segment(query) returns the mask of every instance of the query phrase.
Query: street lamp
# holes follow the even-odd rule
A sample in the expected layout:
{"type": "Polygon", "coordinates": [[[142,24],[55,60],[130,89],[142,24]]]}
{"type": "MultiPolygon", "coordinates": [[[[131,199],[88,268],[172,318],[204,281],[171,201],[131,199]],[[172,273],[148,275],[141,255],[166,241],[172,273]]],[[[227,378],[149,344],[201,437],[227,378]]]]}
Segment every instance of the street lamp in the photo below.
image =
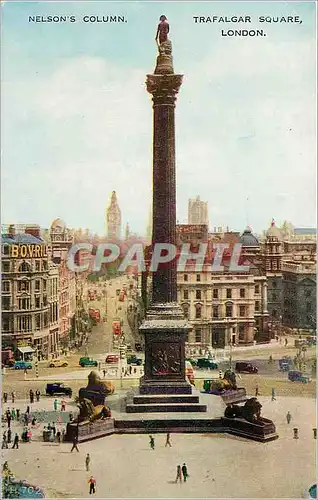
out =
{"type": "Polygon", "coordinates": [[[229,358],[230,368],[232,371],[232,337],[230,331],[230,318],[226,318],[227,331],[227,335],[228,341],[230,348],[230,354],[229,358]]]}

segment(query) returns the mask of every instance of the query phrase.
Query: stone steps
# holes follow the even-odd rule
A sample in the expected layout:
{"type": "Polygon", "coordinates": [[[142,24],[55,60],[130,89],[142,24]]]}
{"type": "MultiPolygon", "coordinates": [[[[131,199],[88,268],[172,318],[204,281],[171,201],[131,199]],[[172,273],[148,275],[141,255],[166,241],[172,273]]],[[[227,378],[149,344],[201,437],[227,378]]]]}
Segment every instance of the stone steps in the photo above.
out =
{"type": "Polygon", "coordinates": [[[131,403],[133,404],[127,404],[126,409],[127,413],[133,413],[166,412],[206,412],[206,405],[201,404],[197,403],[155,403],[137,404],[131,403]]]}
{"type": "Polygon", "coordinates": [[[133,403],[136,404],[154,404],[152,403],[158,404],[163,403],[167,404],[174,403],[199,403],[199,396],[193,395],[138,395],[133,398],[133,403]]]}

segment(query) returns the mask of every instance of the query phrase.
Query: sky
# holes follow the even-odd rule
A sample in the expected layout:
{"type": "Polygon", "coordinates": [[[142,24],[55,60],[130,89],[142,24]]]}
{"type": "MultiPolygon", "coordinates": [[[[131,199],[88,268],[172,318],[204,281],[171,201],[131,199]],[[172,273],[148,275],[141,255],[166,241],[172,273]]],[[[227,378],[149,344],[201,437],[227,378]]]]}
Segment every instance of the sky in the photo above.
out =
{"type": "Polygon", "coordinates": [[[160,14],[165,14],[169,20],[175,72],[184,75],[176,110],[177,221],[187,223],[188,199],[198,196],[208,202],[210,227],[227,226],[232,230],[241,231],[249,224],[257,234],[268,227],[273,217],[279,224],[286,220],[297,226],[316,227],[316,186],[315,2],[103,2],[94,2],[39,2],[3,3],[2,13],[2,223],[36,223],[46,228],[58,216],[71,228],[87,228],[102,235],[106,233],[105,214],[112,190],[116,191],[122,213],[123,227],[128,221],[132,232],[145,234],[150,212],[152,193],[152,101],[145,88],[146,75],[154,71],[157,50],[154,39],[160,14]],[[220,23],[194,23],[193,16],[249,16],[253,19],[250,24],[220,23]],[[265,29],[265,37],[221,37],[221,29],[265,29]],[[31,23],[28,18],[35,15],[76,16],[76,23],[31,23]],[[83,23],[83,15],[123,15],[127,23],[83,23]],[[258,16],[299,16],[303,23],[258,23],[258,16]]]}

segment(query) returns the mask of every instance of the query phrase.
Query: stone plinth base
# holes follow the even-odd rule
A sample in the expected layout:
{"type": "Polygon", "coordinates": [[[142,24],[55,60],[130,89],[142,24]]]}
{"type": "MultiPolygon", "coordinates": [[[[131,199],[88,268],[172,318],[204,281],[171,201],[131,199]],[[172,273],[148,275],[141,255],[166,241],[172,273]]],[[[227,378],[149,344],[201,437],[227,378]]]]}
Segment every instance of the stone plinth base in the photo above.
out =
{"type": "Polygon", "coordinates": [[[156,395],[165,394],[169,395],[170,394],[179,394],[188,395],[192,393],[192,388],[189,382],[183,381],[178,382],[154,381],[145,381],[144,376],[140,380],[140,385],[139,390],[140,394],[145,394],[143,395],[151,394],[156,395]]]}
{"type": "Polygon", "coordinates": [[[240,418],[230,418],[224,417],[221,419],[223,428],[229,429],[226,431],[235,435],[262,442],[265,442],[277,439],[278,437],[274,423],[270,420],[265,418],[261,418],[258,422],[250,422],[240,418]]]}
{"type": "Polygon", "coordinates": [[[66,434],[65,437],[65,441],[69,442],[73,442],[75,436],[78,435],[78,443],[101,437],[114,433],[114,419],[108,418],[92,422],[82,422],[78,424],[72,422],[67,424],[66,434]]]}

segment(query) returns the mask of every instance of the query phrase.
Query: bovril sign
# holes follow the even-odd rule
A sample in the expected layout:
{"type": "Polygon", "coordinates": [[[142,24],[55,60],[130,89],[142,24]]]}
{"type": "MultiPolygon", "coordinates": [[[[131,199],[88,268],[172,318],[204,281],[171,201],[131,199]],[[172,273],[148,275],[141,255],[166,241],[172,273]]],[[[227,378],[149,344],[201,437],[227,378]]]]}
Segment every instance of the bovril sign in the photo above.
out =
{"type": "Polygon", "coordinates": [[[47,256],[47,246],[45,245],[33,244],[25,244],[19,245],[13,244],[12,246],[11,244],[10,256],[13,258],[46,258],[47,256]]]}

